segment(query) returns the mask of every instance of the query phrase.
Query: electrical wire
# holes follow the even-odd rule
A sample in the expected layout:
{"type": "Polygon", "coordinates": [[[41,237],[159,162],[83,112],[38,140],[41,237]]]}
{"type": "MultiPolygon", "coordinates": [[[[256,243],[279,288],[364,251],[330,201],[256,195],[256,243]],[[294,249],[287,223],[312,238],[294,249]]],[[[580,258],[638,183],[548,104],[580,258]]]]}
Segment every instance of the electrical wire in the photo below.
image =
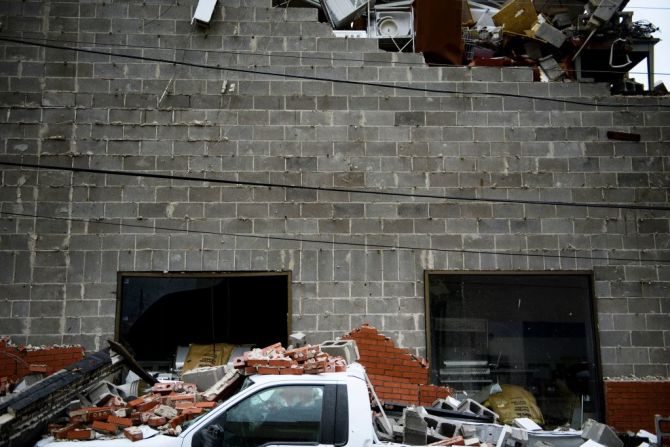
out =
{"type": "MultiPolygon", "coordinates": [[[[174,6],[178,5],[178,0],[174,0],[174,2],[169,5],[165,10],[161,12],[159,10],[159,14],[155,17],[145,22],[143,18],[142,26],[143,28],[159,20],[160,19],[171,10],[174,6]]],[[[159,9],[161,6],[163,5],[159,5],[159,9]]]]}
{"type": "MultiPolygon", "coordinates": [[[[279,57],[283,59],[312,60],[338,62],[383,63],[389,63],[388,60],[384,60],[366,59],[330,56],[324,56],[304,54],[290,54],[283,52],[276,54],[271,51],[249,51],[219,50],[207,49],[207,53],[238,55],[238,56],[279,57]]],[[[104,43],[83,40],[55,39],[45,37],[25,36],[24,34],[23,38],[40,41],[84,45],[88,45],[96,47],[101,47],[123,49],[123,48],[149,50],[166,50],[190,52],[201,52],[204,50],[199,49],[165,46],[156,46],[124,44],[114,42],[104,43]]],[[[456,65],[432,63],[429,65],[423,62],[399,61],[393,61],[394,66],[405,66],[426,68],[435,67],[460,67],[456,65]]],[[[611,70],[598,70],[589,68],[588,73],[604,73],[621,74],[621,71],[611,70]]],[[[524,70],[528,68],[524,66],[507,66],[505,70],[514,69],[524,70]]],[[[670,72],[652,72],[652,74],[662,76],[670,76],[670,72]]],[[[565,68],[564,71],[570,73],[576,73],[578,70],[565,68]]],[[[639,74],[647,75],[647,72],[638,72],[628,71],[629,74],[639,74]]],[[[12,37],[9,33],[3,36],[12,37]]],[[[14,38],[22,37],[14,35],[14,38]]]]}
{"type": "MultiPolygon", "coordinates": [[[[627,104],[570,100],[551,97],[544,97],[498,92],[487,92],[475,93],[444,89],[433,89],[418,87],[414,87],[410,85],[397,85],[378,82],[361,81],[292,74],[239,68],[217,66],[188,62],[182,62],[160,58],[144,56],[121,54],[110,51],[97,50],[34,42],[0,36],[0,41],[4,41],[33,46],[101,55],[170,64],[177,64],[191,67],[266,76],[313,81],[331,82],[344,84],[386,88],[425,93],[446,94],[454,94],[464,96],[482,95],[492,97],[506,97],[593,107],[622,108],[626,109],[637,108],[649,108],[651,104],[627,104]]],[[[653,105],[659,109],[670,109],[670,105],[660,104],[653,105]]]]}
{"type": "Polygon", "coordinates": [[[541,258],[554,258],[570,260],[643,262],[651,262],[661,264],[670,263],[670,259],[649,259],[613,256],[588,256],[576,254],[584,250],[571,249],[559,249],[550,251],[573,251],[573,254],[532,253],[510,252],[491,250],[457,249],[403,245],[384,244],[348,241],[339,241],[286,236],[249,234],[201,230],[192,230],[185,228],[135,224],[127,222],[113,222],[100,218],[82,218],[51,216],[36,214],[18,213],[6,211],[0,211],[0,215],[19,217],[37,218],[60,221],[77,222],[134,228],[149,229],[172,232],[257,239],[275,240],[289,242],[295,242],[334,246],[358,247],[366,249],[379,249],[440,252],[467,255],[484,255],[507,256],[541,258]]]}
{"type": "Polygon", "coordinates": [[[87,173],[174,180],[202,182],[256,187],[279,188],[327,192],[333,192],[382,196],[433,199],[472,202],[509,203],[532,205],[543,205],[616,209],[655,211],[670,211],[670,206],[658,206],[621,203],[573,202],[521,199],[513,199],[478,197],[471,197],[429,194],[396,192],[384,190],[375,190],[320,186],[296,185],[268,182],[261,182],[202,177],[196,177],[168,174],[163,174],[140,171],[126,171],[64,166],[18,162],[12,162],[0,160],[0,165],[34,169],[62,170],[77,173],[87,173]]]}

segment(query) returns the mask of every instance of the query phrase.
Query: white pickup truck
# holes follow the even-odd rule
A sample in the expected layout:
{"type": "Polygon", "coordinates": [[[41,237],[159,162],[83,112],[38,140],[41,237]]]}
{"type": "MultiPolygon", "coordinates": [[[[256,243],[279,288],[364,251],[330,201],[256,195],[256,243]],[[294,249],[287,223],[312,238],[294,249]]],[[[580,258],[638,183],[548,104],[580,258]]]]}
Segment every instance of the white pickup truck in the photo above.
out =
{"type": "Polygon", "coordinates": [[[55,441],[52,437],[44,439],[37,443],[37,447],[84,447],[123,446],[146,447],[157,446],[168,447],[240,447],[309,445],[314,446],[345,446],[366,447],[378,443],[374,430],[364,369],[358,364],[348,365],[346,372],[311,375],[251,375],[241,390],[211,411],[187,423],[178,436],[169,436],[153,430],[146,430],[144,439],[134,442],[126,438],[100,439],[85,441],[55,441]]]}

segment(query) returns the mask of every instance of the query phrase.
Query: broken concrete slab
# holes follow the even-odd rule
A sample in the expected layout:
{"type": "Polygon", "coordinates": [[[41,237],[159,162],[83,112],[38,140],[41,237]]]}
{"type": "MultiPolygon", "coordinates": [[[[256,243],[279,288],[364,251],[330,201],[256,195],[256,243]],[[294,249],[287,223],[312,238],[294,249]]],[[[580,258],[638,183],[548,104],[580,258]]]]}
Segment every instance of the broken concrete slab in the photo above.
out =
{"type": "Polygon", "coordinates": [[[219,381],[226,373],[226,365],[220,365],[218,366],[203,367],[191,369],[183,373],[181,377],[183,381],[195,384],[198,391],[205,391],[219,381]]]}
{"type": "Polygon", "coordinates": [[[528,33],[532,37],[534,37],[548,43],[557,48],[561,48],[567,39],[567,36],[561,31],[545,21],[537,21],[532,27],[528,33]]]}
{"type": "Polygon", "coordinates": [[[589,419],[582,425],[582,438],[591,440],[609,447],[623,447],[624,444],[611,427],[591,419],[589,419]]]}

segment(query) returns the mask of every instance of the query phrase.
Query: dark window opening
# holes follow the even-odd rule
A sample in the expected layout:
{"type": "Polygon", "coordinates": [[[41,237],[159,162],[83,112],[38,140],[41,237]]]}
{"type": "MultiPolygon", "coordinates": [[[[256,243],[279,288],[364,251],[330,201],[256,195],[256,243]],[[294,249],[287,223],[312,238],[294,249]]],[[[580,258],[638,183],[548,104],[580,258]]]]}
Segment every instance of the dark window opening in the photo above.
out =
{"type": "Polygon", "coordinates": [[[119,299],[117,307],[117,339],[128,348],[139,362],[157,367],[171,365],[178,347],[193,344],[227,343],[235,345],[249,344],[259,346],[265,346],[278,342],[286,345],[289,329],[289,307],[290,273],[212,273],[156,274],[120,273],[119,278],[119,299]]]}
{"type": "Polygon", "coordinates": [[[567,424],[578,426],[587,418],[602,419],[602,386],[595,331],[595,313],[590,274],[454,274],[443,272],[426,272],[427,302],[427,335],[433,383],[451,386],[472,396],[493,384],[517,385],[532,393],[542,413],[546,428],[567,424]]]}

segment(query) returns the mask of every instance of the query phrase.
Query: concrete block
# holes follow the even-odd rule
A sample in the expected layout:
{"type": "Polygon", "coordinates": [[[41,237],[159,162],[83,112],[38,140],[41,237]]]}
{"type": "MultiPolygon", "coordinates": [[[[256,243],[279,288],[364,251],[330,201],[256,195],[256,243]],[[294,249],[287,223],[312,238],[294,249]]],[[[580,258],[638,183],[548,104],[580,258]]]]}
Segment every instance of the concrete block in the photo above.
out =
{"type": "Polygon", "coordinates": [[[566,40],[567,36],[562,32],[548,23],[546,22],[538,22],[533,26],[531,30],[531,34],[537,38],[547,42],[557,48],[560,48],[566,40]]]}
{"type": "Polygon", "coordinates": [[[339,356],[345,359],[348,364],[357,361],[360,357],[358,349],[355,340],[337,340],[333,341],[326,341],[320,344],[321,350],[333,356],[339,356]]]}
{"type": "Polygon", "coordinates": [[[405,424],[403,434],[403,443],[409,445],[425,445],[427,442],[427,423],[415,409],[407,408],[404,411],[403,416],[405,424]]]}
{"type": "Polygon", "coordinates": [[[196,384],[198,391],[205,391],[224,377],[226,370],[225,365],[219,365],[219,366],[195,368],[183,373],[181,379],[185,382],[196,384]]]}
{"type": "Polygon", "coordinates": [[[498,414],[485,407],[479,403],[471,399],[466,399],[461,403],[457,409],[457,411],[462,412],[467,414],[471,414],[479,416],[487,416],[492,417],[495,423],[499,418],[498,414]]]}
{"type": "MultiPolygon", "coordinates": [[[[623,442],[616,434],[612,428],[607,425],[597,422],[589,418],[582,426],[582,433],[581,437],[609,447],[623,447],[623,442]]],[[[589,447],[599,447],[597,446],[586,446],[589,447]]]]}

